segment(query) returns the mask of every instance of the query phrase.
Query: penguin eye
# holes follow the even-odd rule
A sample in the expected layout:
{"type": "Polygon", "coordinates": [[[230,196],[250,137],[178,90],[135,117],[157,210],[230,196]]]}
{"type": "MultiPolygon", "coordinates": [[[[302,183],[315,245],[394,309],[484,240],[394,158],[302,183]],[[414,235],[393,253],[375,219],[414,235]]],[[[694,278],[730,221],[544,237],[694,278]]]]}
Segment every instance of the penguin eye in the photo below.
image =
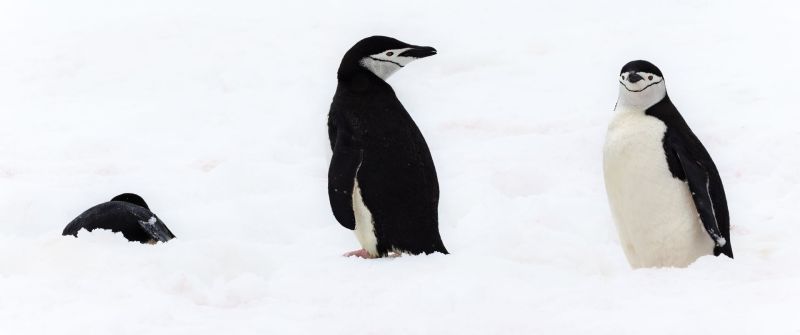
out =
{"type": "Polygon", "coordinates": [[[651,74],[649,77],[648,75],[648,80],[653,80],[653,76],[651,74]]]}
{"type": "Polygon", "coordinates": [[[393,56],[394,54],[394,53],[390,51],[391,52],[387,52],[386,55],[387,56],[393,56]]]}

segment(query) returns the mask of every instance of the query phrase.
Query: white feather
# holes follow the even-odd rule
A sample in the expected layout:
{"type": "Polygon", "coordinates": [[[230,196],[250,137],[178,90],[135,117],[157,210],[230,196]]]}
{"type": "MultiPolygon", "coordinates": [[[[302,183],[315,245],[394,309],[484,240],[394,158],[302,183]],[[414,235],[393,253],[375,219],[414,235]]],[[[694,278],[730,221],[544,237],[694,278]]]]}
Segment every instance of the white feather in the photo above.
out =
{"type": "Polygon", "coordinates": [[[357,177],[354,182],[353,197],[353,209],[356,222],[354,232],[361,246],[373,256],[377,256],[377,238],[374,231],[374,223],[372,215],[370,211],[365,204],[362,197],[357,177]]]}
{"type": "Polygon", "coordinates": [[[634,96],[622,86],[615,117],[609,126],[604,149],[604,174],[609,203],[625,254],[632,267],[686,267],[699,257],[713,253],[714,244],[704,230],[687,184],[672,176],[667,163],[662,140],[667,127],[662,121],[643,113],[647,108],[664,97],[665,93],[660,92],[661,87],[654,86],[655,90],[641,96],[634,96]]]}
{"type": "Polygon", "coordinates": [[[400,49],[393,49],[389,50],[362,58],[360,62],[361,66],[366,68],[385,81],[387,79],[398,70],[417,58],[411,57],[399,56],[405,51],[412,48],[402,48],[400,49]]]}

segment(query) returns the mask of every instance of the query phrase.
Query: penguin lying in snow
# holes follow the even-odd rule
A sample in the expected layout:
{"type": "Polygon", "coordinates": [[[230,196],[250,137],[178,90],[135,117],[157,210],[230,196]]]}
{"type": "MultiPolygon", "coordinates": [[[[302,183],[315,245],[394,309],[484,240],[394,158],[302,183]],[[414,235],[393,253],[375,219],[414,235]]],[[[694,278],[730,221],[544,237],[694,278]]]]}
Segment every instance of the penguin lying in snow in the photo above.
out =
{"type": "Polygon", "coordinates": [[[150,211],[142,197],[128,192],[115,197],[108,202],[97,205],[85,211],[66,226],[62,234],[63,236],[72,235],[76,237],[81,229],[91,231],[95,229],[104,229],[122,233],[124,237],[130,241],[153,244],[157,242],[166,242],[175,237],[174,235],[157,216],[150,211]]]}
{"type": "Polygon", "coordinates": [[[414,60],[434,55],[437,51],[431,47],[410,45],[389,37],[373,36],[359,41],[344,56],[338,71],[338,84],[329,113],[328,122],[329,139],[333,152],[328,175],[328,193],[334,216],[342,226],[354,231],[362,249],[344,255],[368,258],[382,257],[394,253],[429,254],[435,252],[447,254],[438,230],[438,208],[439,192],[437,176],[429,149],[420,131],[387,82],[388,77],[414,60]]]}
{"type": "Polygon", "coordinates": [[[609,203],[627,259],[632,267],[685,267],[704,255],[725,255],[733,259],[729,228],[729,217],[725,194],[719,173],[709,154],[668,97],[662,73],[657,67],[647,61],[631,61],[622,68],[619,78],[619,96],[615,110],[616,114],[608,129],[604,151],[604,174],[609,203]]]}

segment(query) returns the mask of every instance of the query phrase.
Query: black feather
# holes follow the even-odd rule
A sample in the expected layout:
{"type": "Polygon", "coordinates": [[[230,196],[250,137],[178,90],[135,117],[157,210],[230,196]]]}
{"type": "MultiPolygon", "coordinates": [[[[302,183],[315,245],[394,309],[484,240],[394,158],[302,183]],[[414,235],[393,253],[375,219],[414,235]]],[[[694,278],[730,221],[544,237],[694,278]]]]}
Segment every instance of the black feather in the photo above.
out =
{"type": "Polygon", "coordinates": [[[127,193],[117,196],[108,202],[97,205],[87,210],[74,219],[64,228],[62,235],[78,236],[78,232],[82,229],[90,231],[97,229],[104,229],[122,233],[128,241],[135,241],[143,243],[150,243],[154,241],[167,242],[175,236],[157,216],[151,212],[142,198],[134,194],[127,193]]]}
{"type": "Polygon", "coordinates": [[[667,125],[667,130],[663,139],[663,146],[670,171],[674,177],[687,182],[692,193],[696,208],[706,230],[715,242],[714,255],[724,254],[733,259],[730,235],[730,221],[727,203],[722,181],[716,166],[707,150],[689,127],[669,98],[665,96],[661,101],[647,109],[646,114],[657,118],[667,125]],[[721,246],[719,242],[719,235],[723,236],[726,243],[721,246]]]}
{"type": "Polygon", "coordinates": [[[384,256],[395,249],[415,254],[436,252],[447,253],[438,231],[438,212],[439,190],[437,177],[430,151],[422,134],[391,88],[386,82],[358,64],[363,56],[389,49],[401,48],[409,45],[390,38],[372,37],[359,42],[345,56],[340,67],[338,86],[332,102],[328,118],[329,136],[333,153],[329,174],[329,193],[332,208],[335,216],[343,226],[353,229],[352,198],[353,176],[357,175],[364,203],[372,214],[379,256],[384,256]]]}

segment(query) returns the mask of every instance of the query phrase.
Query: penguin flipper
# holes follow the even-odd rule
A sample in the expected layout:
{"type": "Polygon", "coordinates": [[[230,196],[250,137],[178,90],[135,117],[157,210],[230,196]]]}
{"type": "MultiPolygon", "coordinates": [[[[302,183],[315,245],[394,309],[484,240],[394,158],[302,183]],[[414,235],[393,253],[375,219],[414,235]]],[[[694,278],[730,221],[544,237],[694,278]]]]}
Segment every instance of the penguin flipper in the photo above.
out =
{"type": "Polygon", "coordinates": [[[159,218],[154,215],[151,218],[145,221],[140,219],[138,222],[142,229],[143,229],[156,241],[162,242],[166,242],[176,237],[166,226],[159,218]]]}
{"type": "Polygon", "coordinates": [[[77,237],[80,230],[83,229],[83,222],[77,219],[76,219],[72,221],[66,226],[65,227],[62,232],[62,236],[66,236],[70,235],[76,237],[77,237]]]}
{"type": "Polygon", "coordinates": [[[328,191],[330,204],[334,215],[338,222],[344,227],[351,230],[355,230],[355,218],[353,208],[353,192],[356,175],[361,163],[363,152],[354,145],[354,141],[351,138],[340,131],[337,136],[329,169],[328,178],[328,191]]]}
{"type": "Polygon", "coordinates": [[[696,159],[682,146],[676,146],[674,149],[683,171],[700,218],[706,231],[715,243],[714,255],[724,254],[733,259],[732,249],[730,241],[727,205],[722,188],[721,182],[710,156],[706,159],[696,159]],[[721,197],[718,192],[722,192],[721,197]]]}
{"type": "Polygon", "coordinates": [[[62,232],[63,236],[71,235],[77,237],[81,229],[92,231],[96,229],[103,229],[122,234],[128,241],[134,241],[142,243],[150,243],[155,240],[165,242],[175,237],[170,230],[151,212],[143,207],[125,202],[117,201],[111,201],[93,207],[81,214],[67,225],[62,232]]]}

